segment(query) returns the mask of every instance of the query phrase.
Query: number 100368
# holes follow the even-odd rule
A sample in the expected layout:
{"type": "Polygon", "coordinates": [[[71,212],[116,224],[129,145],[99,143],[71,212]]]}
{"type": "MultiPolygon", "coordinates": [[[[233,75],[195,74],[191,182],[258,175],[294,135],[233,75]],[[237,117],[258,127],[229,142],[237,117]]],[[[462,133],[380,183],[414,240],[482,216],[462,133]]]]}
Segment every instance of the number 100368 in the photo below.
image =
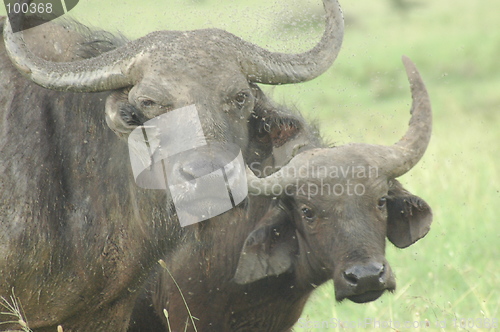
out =
{"type": "Polygon", "coordinates": [[[24,3],[21,4],[16,2],[17,3],[6,3],[7,14],[13,14],[11,13],[18,14],[22,13],[25,14],[43,14],[47,13],[49,14],[53,12],[53,6],[51,2],[43,3],[30,3],[32,4],[24,3]]]}

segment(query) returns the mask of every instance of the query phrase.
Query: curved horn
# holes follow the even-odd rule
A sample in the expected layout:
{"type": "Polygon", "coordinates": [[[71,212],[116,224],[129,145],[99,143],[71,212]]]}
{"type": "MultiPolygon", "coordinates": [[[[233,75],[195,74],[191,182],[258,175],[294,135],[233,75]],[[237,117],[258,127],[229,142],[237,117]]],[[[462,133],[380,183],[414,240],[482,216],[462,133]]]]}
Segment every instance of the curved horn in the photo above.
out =
{"type": "Polygon", "coordinates": [[[344,22],[342,12],[339,4],[337,0],[323,0],[323,4],[326,12],[326,25],[324,33],[320,41],[312,50],[299,54],[295,54],[273,53],[252,44],[244,42],[243,47],[237,47],[240,51],[239,55],[242,68],[248,79],[253,82],[267,84],[288,84],[308,81],[322,74],[332,65],[340,50],[344,33],[344,22]]]}
{"type": "Polygon", "coordinates": [[[255,175],[251,169],[247,165],[246,169],[246,173],[248,188],[248,193],[258,196],[279,196],[284,193],[284,188],[289,185],[292,184],[294,179],[286,174],[286,166],[282,168],[278,171],[264,178],[260,178],[255,175]]]}
{"type": "Polygon", "coordinates": [[[395,178],[404,174],[414,167],[424,154],[430,140],[432,129],[432,113],[430,101],[427,90],[419,73],[416,67],[408,57],[403,56],[403,61],[411,87],[412,99],[412,104],[411,111],[412,116],[409,123],[409,127],[406,133],[397,143],[390,147],[383,147],[388,151],[384,151],[381,157],[384,161],[382,166],[390,177],[395,178]]]}
{"type": "Polygon", "coordinates": [[[257,178],[251,170],[247,168],[247,179],[249,193],[256,195],[275,196],[282,194],[287,186],[295,183],[296,179],[303,176],[298,172],[301,166],[306,165],[310,162],[312,166],[338,162],[342,163],[347,158],[356,158],[360,156],[374,160],[389,178],[396,178],[404,174],[414,167],[423,155],[429,143],[432,129],[432,112],[428,94],[419,72],[409,58],[402,57],[411,86],[412,96],[413,101],[411,111],[412,116],[406,134],[395,144],[391,146],[371,145],[362,143],[345,145],[333,148],[319,148],[305,151],[292,158],[288,164],[275,173],[265,178],[257,178]]]}
{"type": "MultiPolygon", "coordinates": [[[[158,42],[159,35],[139,39],[119,48],[103,54],[97,57],[68,63],[54,63],[38,58],[27,48],[22,35],[22,28],[23,14],[11,16],[14,22],[6,22],[4,29],[4,39],[7,52],[13,63],[21,73],[36,83],[50,89],[77,92],[94,92],[108,90],[132,85],[137,81],[139,73],[131,73],[135,67],[135,62],[158,42]]],[[[233,51],[243,70],[249,81],[269,84],[281,84],[302,82],[313,79],[328,69],[336,58],[341,47],[343,36],[343,19],[341,10],[337,0],[323,0],[327,16],[326,29],[320,42],[310,51],[299,54],[293,54],[273,53],[233,36],[228,40],[227,51],[228,58],[233,51]]],[[[23,0],[22,3],[30,3],[32,0],[23,0]]]]}
{"type": "MultiPolygon", "coordinates": [[[[24,14],[13,14],[6,20],[4,28],[4,40],[7,52],[15,67],[25,76],[37,84],[50,89],[77,92],[94,92],[114,89],[131,85],[135,81],[130,74],[131,67],[138,57],[137,52],[133,53],[130,45],[105,53],[98,57],[74,62],[58,63],[47,61],[36,56],[28,49],[24,40],[22,29],[24,14]]],[[[30,4],[31,0],[25,0],[21,2],[30,4]]]]}

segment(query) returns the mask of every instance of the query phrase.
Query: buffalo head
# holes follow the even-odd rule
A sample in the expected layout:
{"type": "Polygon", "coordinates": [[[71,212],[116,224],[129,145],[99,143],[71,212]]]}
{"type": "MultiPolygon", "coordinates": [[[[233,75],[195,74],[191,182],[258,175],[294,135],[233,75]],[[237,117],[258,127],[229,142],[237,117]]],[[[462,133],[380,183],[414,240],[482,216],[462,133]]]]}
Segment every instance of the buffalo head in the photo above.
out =
{"type": "Polygon", "coordinates": [[[411,85],[413,101],[411,121],[406,135],[393,146],[384,146],[364,144],[352,144],[331,148],[318,148],[302,152],[294,157],[287,165],[268,177],[258,179],[248,168],[249,190],[256,195],[280,196],[276,204],[246,240],[234,280],[239,283],[248,283],[272,275],[276,275],[293,270],[302,285],[318,284],[333,278],[338,302],[346,298],[356,302],[365,302],[375,300],[386,290],[393,291],[397,285],[388,261],[384,258],[386,237],[399,248],[407,247],[427,234],[432,220],[431,210],[426,202],[404,190],[396,179],[410,170],[424,154],[431,135],[431,107],[425,87],[413,63],[405,57],[404,62],[411,85]]]}
{"type": "MultiPolygon", "coordinates": [[[[328,69],[338,55],[343,37],[343,18],[337,0],[323,0],[326,13],[326,28],[321,40],[311,51],[299,54],[273,53],[243,40],[223,30],[211,29],[188,31],[164,31],[154,32],[96,57],[72,62],[50,62],[35,56],[25,44],[22,32],[15,33],[23,23],[23,15],[14,17],[4,26],[4,37],[6,49],[13,63],[23,75],[37,84],[49,89],[73,92],[88,92],[109,91],[105,109],[107,123],[119,136],[126,137],[138,126],[149,120],[167,112],[195,104],[207,144],[218,143],[216,150],[225,145],[232,145],[241,148],[246,161],[255,160],[257,153],[251,154],[247,148],[254,141],[249,124],[254,117],[263,118],[267,115],[262,112],[273,108],[255,83],[270,84],[287,84],[307,81],[316,77],[328,69]]],[[[177,166],[176,174],[187,181],[197,176],[204,159],[203,152],[197,151],[185,158],[183,163],[177,166]]],[[[214,153],[209,148],[207,153],[214,153]]]]}

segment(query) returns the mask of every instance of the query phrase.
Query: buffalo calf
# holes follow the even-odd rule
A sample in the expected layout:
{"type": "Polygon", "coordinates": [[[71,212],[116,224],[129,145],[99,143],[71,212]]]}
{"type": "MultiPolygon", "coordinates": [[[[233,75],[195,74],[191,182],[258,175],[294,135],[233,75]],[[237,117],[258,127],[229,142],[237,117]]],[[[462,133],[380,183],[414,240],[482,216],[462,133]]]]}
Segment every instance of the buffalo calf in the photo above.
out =
{"type": "MultiPolygon", "coordinates": [[[[162,309],[167,309],[171,331],[182,331],[194,321],[199,331],[288,331],[298,319],[310,294],[319,285],[333,278],[337,302],[346,299],[359,303],[376,300],[386,291],[393,292],[397,284],[385,254],[385,237],[399,248],[407,247],[426,235],[432,221],[432,211],[425,201],[404,189],[396,179],[410,170],[424,154],[430,138],[432,117],[429,99],[424,85],[413,63],[403,58],[411,85],[413,102],[410,126],[405,136],[393,146],[352,144],[331,148],[319,146],[302,148],[285,166],[273,174],[259,178],[249,169],[247,176],[250,195],[244,203],[220,217],[199,224],[186,245],[167,261],[169,272],[161,271],[152,279],[149,296],[158,315],[167,327],[162,309]],[[184,298],[192,315],[198,319],[191,320],[186,309],[184,298]]],[[[145,328],[136,331],[149,331],[145,328]]]]}

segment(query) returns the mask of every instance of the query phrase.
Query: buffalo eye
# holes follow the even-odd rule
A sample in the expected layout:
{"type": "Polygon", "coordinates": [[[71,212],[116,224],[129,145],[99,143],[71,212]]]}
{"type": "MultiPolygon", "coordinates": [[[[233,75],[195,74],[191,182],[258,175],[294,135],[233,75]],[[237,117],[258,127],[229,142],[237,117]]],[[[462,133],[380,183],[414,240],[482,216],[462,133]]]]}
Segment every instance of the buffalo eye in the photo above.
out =
{"type": "Polygon", "coordinates": [[[140,102],[140,106],[146,108],[154,106],[156,104],[153,100],[149,99],[141,99],[140,102]]]}
{"type": "Polygon", "coordinates": [[[308,207],[303,207],[301,210],[302,215],[304,219],[308,222],[312,222],[316,219],[316,215],[313,209],[312,209],[308,207]]]}
{"type": "Polygon", "coordinates": [[[386,206],[387,201],[386,197],[383,197],[378,200],[377,207],[381,210],[383,210],[386,206]]]}
{"type": "Polygon", "coordinates": [[[245,103],[248,98],[248,93],[246,92],[239,92],[234,99],[238,107],[242,107],[245,103]]]}

